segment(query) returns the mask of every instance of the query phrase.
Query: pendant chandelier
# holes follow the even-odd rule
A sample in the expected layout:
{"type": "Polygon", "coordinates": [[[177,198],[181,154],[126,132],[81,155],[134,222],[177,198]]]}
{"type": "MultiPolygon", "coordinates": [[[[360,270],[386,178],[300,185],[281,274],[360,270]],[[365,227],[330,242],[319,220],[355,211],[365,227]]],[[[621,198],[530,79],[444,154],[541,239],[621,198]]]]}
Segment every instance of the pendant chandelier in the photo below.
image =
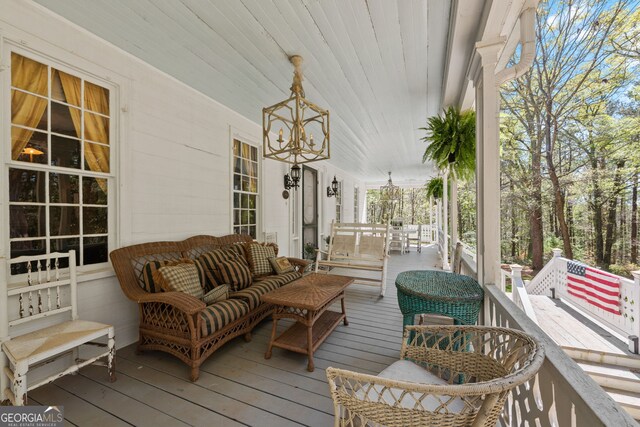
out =
{"type": "Polygon", "coordinates": [[[400,187],[393,184],[391,176],[391,172],[388,172],[389,176],[388,181],[386,185],[380,187],[381,199],[382,203],[394,203],[399,201],[401,193],[400,187]]]}
{"type": "Polygon", "coordinates": [[[301,67],[303,60],[301,56],[296,55],[289,58],[294,67],[294,74],[290,97],[285,100],[271,106],[263,108],[263,157],[296,165],[330,158],[329,145],[330,140],[329,125],[329,112],[306,100],[302,84],[303,77],[301,67]],[[274,139],[271,132],[277,132],[278,137],[274,139]]]}

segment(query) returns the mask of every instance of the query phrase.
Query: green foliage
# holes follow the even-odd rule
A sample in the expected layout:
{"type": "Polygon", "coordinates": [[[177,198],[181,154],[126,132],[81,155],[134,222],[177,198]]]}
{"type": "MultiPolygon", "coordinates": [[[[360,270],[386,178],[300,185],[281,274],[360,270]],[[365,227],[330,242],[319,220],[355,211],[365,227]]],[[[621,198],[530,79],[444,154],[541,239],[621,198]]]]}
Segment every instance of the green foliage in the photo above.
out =
{"type": "Polygon", "coordinates": [[[443,179],[440,177],[436,178],[432,178],[426,185],[426,195],[435,199],[441,199],[443,196],[443,179]]]}
{"type": "Polygon", "coordinates": [[[429,144],[425,150],[423,157],[423,163],[429,160],[433,161],[440,170],[450,169],[455,172],[458,178],[465,180],[473,176],[475,169],[475,150],[476,144],[475,129],[476,119],[474,110],[459,111],[456,107],[451,106],[444,111],[444,116],[435,116],[428,118],[426,127],[420,129],[427,132],[426,136],[420,139],[429,144]]]}
{"type": "Polygon", "coordinates": [[[633,278],[631,272],[640,270],[640,265],[636,264],[630,264],[632,263],[624,265],[612,264],[609,267],[609,271],[614,274],[628,278],[633,278]]]}

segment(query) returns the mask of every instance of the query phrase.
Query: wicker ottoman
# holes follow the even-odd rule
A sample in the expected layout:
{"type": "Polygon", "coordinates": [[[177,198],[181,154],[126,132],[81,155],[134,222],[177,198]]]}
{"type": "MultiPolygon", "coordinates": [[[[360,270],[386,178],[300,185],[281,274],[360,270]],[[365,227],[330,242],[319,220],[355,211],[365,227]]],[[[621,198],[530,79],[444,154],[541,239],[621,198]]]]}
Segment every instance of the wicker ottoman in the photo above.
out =
{"type": "Polygon", "coordinates": [[[468,276],[448,272],[428,270],[416,270],[399,273],[395,282],[397,290],[399,307],[403,315],[403,326],[413,325],[416,314],[438,314],[450,317],[454,319],[455,324],[472,325],[477,323],[483,297],[483,290],[476,280],[468,276]]]}

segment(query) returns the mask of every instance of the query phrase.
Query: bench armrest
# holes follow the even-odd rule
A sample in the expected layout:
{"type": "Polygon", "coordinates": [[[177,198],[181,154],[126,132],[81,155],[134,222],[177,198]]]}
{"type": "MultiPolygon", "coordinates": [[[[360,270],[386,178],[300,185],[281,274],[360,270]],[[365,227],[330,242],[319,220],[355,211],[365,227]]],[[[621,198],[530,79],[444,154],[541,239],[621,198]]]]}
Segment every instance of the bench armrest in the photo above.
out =
{"type": "Polygon", "coordinates": [[[172,306],[178,310],[190,315],[196,314],[206,307],[206,304],[202,301],[190,295],[180,292],[162,292],[160,293],[149,293],[141,295],[137,298],[137,303],[164,303],[172,306]]]}

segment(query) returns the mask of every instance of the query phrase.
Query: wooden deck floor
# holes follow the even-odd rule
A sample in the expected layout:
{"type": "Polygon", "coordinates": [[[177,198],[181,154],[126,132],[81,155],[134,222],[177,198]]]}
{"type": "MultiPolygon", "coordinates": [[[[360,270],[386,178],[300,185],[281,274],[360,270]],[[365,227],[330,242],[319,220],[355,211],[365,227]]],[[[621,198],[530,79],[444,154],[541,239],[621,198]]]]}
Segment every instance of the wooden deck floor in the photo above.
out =
{"type": "Polygon", "coordinates": [[[573,309],[558,299],[552,299],[543,295],[529,295],[533,307],[540,326],[558,345],[562,346],[618,354],[630,355],[627,344],[577,311],[573,309]]]}
{"type": "Polygon", "coordinates": [[[398,358],[402,332],[402,319],[397,303],[394,281],[399,272],[411,269],[430,269],[440,267],[440,261],[436,248],[432,246],[417,254],[414,247],[408,255],[392,255],[389,265],[386,296],[379,299],[377,288],[364,285],[353,285],[346,291],[348,326],[340,325],[317,351],[314,358],[316,367],[314,373],[306,372],[306,356],[275,348],[271,360],[263,359],[272,322],[266,320],[254,330],[253,340],[246,344],[241,337],[228,343],[203,364],[199,381],[189,382],[187,366],[163,352],[150,352],[135,356],[133,345],[117,350],[117,382],[108,383],[105,368],[88,366],[77,375],[64,377],[29,393],[30,404],[63,405],[68,425],[89,426],[182,426],[186,425],[209,426],[289,426],[293,425],[326,426],[333,424],[333,407],[325,377],[325,369],[330,366],[338,367],[376,374],[398,358]]]}

